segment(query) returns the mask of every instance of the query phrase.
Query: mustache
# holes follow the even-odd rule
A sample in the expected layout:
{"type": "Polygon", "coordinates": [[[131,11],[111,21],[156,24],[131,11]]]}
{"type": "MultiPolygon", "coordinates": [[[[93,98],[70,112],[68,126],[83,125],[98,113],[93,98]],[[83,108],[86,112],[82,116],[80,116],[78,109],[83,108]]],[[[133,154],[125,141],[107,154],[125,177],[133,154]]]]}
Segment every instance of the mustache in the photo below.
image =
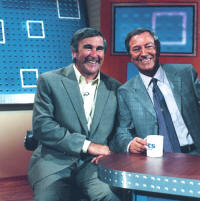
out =
{"type": "Polygon", "coordinates": [[[85,58],[84,63],[91,61],[96,62],[100,64],[101,59],[99,58],[101,57],[94,58],[96,57],[94,57],[89,56],[85,58]]]}

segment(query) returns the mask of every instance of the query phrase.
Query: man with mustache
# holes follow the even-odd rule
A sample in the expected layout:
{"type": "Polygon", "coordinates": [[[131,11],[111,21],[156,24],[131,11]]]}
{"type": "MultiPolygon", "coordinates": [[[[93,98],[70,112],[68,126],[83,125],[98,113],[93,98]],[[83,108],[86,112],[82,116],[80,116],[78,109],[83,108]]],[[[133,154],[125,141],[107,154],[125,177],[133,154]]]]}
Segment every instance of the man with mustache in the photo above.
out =
{"type": "Polygon", "coordinates": [[[106,41],[101,32],[92,28],[84,28],[77,31],[73,36],[71,42],[71,47],[73,58],[73,64],[63,68],[42,74],[39,78],[33,113],[33,127],[34,137],[39,141],[39,145],[31,157],[28,174],[29,182],[34,191],[34,201],[76,201],[75,197],[81,193],[89,200],[120,201],[117,196],[108,185],[100,181],[97,176],[97,162],[100,157],[110,154],[109,139],[112,135],[116,115],[117,105],[116,90],[121,84],[112,78],[100,72],[100,68],[103,63],[106,49],[106,41]]]}
{"type": "MultiPolygon", "coordinates": [[[[170,147],[166,143],[166,135],[164,138],[164,151],[169,152],[179,152],[191,154],[200,154],[200,142],[199,138],[200,124],[200,82],[198,78],[197,73],[192,65],[188,64],[168,64],[162,65],[159,63],[160,43],[157,37],[149,29],[137,29],[129,32],[125,40],[125,45],[133,63],[135,64],[139,71],[139,74],[127,82],[118,89],[118,110],[119,124],[114,138],[115,142],[116,151],[121,152],[142,153],[146,151],[146,136],[154,134],[156,135],[161,134],[164,130],[161,123],[155,104],[156,102],[154,98],[155,90],[153,80],[156,80],[158,88],[159,88],[163,95],[172,120],[173,128],[174,126],[177,141],[171,142],[170,147]]],[[[157,200],[154,196],[151,200],[157,200]]],[[[170,140],[171,140],[171,136],[167,136],[170,140]]],[[[168,122],[166,126],[168,130],[168,122]]]]}

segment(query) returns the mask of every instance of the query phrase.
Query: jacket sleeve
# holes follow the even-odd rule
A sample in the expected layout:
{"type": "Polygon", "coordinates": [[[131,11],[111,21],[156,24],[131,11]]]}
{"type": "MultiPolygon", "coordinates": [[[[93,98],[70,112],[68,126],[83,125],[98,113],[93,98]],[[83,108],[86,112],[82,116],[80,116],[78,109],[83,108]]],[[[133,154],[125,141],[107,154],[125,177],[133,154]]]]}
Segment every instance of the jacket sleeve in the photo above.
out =
{"type": "Polygon", "coordinates": [[[35,98],[33,113],[33,126],[34,136],[41,144],[57,151],[67,153],[65,154],[78,156],[81,152],[84,141],[86,138],[86,136],[80,133],[71,133],[69,129],[60,124],[55,117],[55,106],[53,100],[53,93],[51,88],[48,82],[48,79],[46,79],[41,75],[38,80],[37,90],[35,98]]]}
{"type": "Polygon", "coordinates": [[[116,134],[115,132],[114,138],[112,144],[116,144],[114,146],[112,145],[114,151],[117,152],[127,152],[128,145],[133,138],[134,134],[134,127],[130,111],[125,100],[126,99],[125,94],[121,93],[124,91],[120,90],[118,92],[118,108],[117,123],[116,134]]]}
{"type": "Polygon", "coordinates": [[[192,75],[194,86],[193,84],[194,87],[194,89],[198,102],[200,108],[200,78],[199,80],[198,75],[194,67],[192,65],[192,73],[193,77],[192,75]]]}

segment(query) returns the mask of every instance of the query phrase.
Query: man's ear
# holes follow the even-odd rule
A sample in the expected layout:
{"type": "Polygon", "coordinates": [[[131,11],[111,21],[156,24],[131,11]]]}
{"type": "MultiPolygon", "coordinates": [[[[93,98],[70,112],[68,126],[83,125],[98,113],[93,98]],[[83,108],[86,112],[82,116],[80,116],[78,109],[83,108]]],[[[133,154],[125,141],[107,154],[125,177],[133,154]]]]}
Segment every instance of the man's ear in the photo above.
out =
{"type": "Polygon", "coordinates": [[[72,48],[71,50],[73,58],[76,58],[77,54],[72,48]]]}

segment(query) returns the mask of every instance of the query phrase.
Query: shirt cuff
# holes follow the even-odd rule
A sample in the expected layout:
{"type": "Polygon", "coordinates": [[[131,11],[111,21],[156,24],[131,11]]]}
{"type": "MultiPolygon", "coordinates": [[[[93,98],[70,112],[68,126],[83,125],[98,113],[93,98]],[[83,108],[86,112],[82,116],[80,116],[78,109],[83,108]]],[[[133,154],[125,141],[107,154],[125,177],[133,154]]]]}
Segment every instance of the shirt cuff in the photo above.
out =
{"type": "Polygon", "coordinates": [[[83,145],[82,150],[83,153],[87,153],[88,148],[91,142],[92,141],[86,140],[85,140],[83,145]]]}
{"type": "Polygon", "coordinates": [[[133,140],[131,140],[128,145],[127,148],[127,152],[129,152],[129,148],[132,141],[133,140]]]}

